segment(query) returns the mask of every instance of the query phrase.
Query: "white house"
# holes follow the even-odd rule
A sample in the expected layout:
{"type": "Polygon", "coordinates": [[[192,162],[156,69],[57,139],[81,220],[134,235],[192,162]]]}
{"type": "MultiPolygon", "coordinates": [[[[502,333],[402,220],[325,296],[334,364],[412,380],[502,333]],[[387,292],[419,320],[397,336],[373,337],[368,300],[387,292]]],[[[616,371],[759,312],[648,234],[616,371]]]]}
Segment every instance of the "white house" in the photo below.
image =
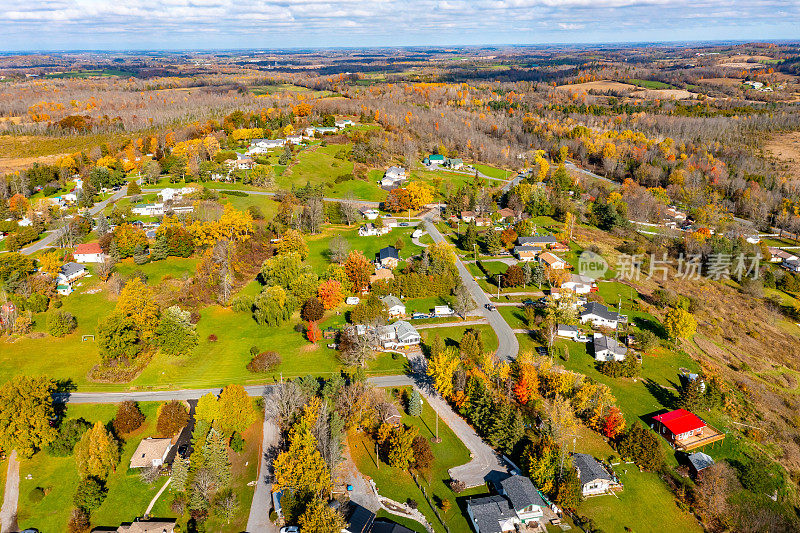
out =
{"type": "Polygon", "coordinates": [[[375,220],[380,214],[380,213],[377,209],[371,208],[367,208],[369,209],[361,209],[360,211],[361,213],[366,219],[371,220],[375,220]]]}
{"type": "Polygon", "coordinates": [[[556,332],[557,336],[574,340],[576,340],[579,334],[579,329],[575,326],[566,325],[562,324],[558,324],[556,332]]]}
{"type": "Polygon", "coordinates": [[[511,503],[511,507],[515,512],[521,524],[528,524],[529,522],[536,521],[543,517],[543,508],[547,506],[538,490],[533,484],[529,478],[521,475],[513,475],[500,483],[500,493],[507,497],[511,503]]]}
{"type": "Polygon", "coordinates": [[[626,317],[616,312],[611,311],[603,304],[596,302],[589,302],[580,314],[580,322],[584,324],[590,321],[594,327],[607,327],[615,330],[620,321],[625,321],[626,317]]]}
{"type": "Polygon", "coordinates": [[[301,143],[305,140],[306,140],[304,136],[302,135],[290,135],[286,137],[286,141],[291,144],[295,144],[296,145],[301,143]]]}
{"type": "Polygon", "coordinates": [[[68,262],[61,266],[60,270],[57,276],[58,284],[70,284],[81,277],[85,276],[88,272],[86,268],[82,265],[74,262],[68,262]]]}
{"type": "Polygon", "coordinates": [[[345,303],[348,305],[356,305],[360,302],[360,298],[356,296],[351,296],[346,298],[345,303]]]}
{"type": "Polygon", "coordinates": [[[183,197],[180,191],[172,188],[167,187],[161,190],[158,195],[164,202],[168,201],[172,201],[179,200],[183,197]]]}
{"type": "Polygon", "coordinates": [[[594,333],[593,339],[595,358],[598,361],[620,361],[624,360],[627,353],[627,347],[619,343],[616,339],[598,333],[594,333]]]}
{"type": "Polygon", "coordinates": [[[400,299],[392,295],[388,295],[380,298],[383,303],[387,309],[388,313],[390,317],[394,317],[404,315],[406,314],[406,308],[400,299]]]}
{"type": "Polygon", "coordinates": [[[136,215],[145,216],[159,216],[164,214],[163,203],[144,203],[142,204],[138,204],[131,209],[132,213],[136,215]]]}
{"type": "Polygon", "coordinates": [[[598,461],[590,455],[581,453],[574,453],[572,457],[573,466],[577,471],[582,489],[582,494],[584,497],[605,494],[609,493],[612,487],[618,487],[619,484],[607,469],[598,461]]]}
{"type": "Polygon", "coordinates": [[[349,119],[340,119],[335,121],[335,124],[336,128],[342,129],[346,127],[355,125],[355,122],[349,119]]]}
{"type": "Polygon", "coordinates": [[[105,256],[98,242],[94,242],[90,243],[82,243],[77,246],[73,254],[74,258],[77,263],[100,263],[105,261],[105,256]]]}
{"type": "Polygon", "coordinates": [[[142,440],[130,460],[130,468],[144,468],[161,466],[166,458],[172,446],[171,439],[165,438],[155,439],[151,437],[142,440]]]}
{"type": "Polygon", "coordinates": [[[265,153],[269,150],[283,147],[286,143],[286,139],[280,138],[282,139],[253,139],[247,152],[249,154],[265,153]]]}
{"type": "Polygon", "coordinates": [[[587,294],[596,289],[596,285],[593,279],[587,276],[576,274],[571,274],[570,279],[562,284],[561,288],[570,289],[577,294],[587,294]]]}
{"type": "Polygon", "coordinates": [[[395,166],[389,166],[380,182],[381,187],[385,189],[391,189],[400,187],[407,178],[406,170],[404,168],[395,166]]]}
{"type": "Polygon", "coordinates": [[[18,226],[23,227],[27,227],[32,225],[33,224],[32,220],[27,217],[23,217],[22,219],[17,222],[18,226]]]}
{"type": "Polygon", "coordinates": [[[415,328],[407,321],[401,320],[392,324],[378,328],[378,334],[382,347],[391,349],[419,345],[421,341],[421,337],[415,328]]]}
{"type": "Polygon", "coordinates": [[[358,231],[358,235],[363,237],[368,236],[376,236],[383,235],[389,232],[390,228],[386,226],[379,227],[372,223],[368,223],[361,226],[358,231]]]}

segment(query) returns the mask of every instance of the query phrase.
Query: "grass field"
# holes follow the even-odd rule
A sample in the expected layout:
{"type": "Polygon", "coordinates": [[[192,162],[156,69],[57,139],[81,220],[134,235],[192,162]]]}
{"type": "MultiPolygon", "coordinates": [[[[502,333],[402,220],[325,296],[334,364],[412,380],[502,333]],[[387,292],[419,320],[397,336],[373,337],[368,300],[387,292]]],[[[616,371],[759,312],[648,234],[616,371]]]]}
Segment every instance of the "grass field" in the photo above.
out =
{"type": "Polygon", "coordinates": [[[328,258],[330,239],[336,235],[340,235],[346,239],[350,246],[351,250],[362,250],[367,259],[373,260],[378,251],[387,246],[394,245],[399,238],[404,244],[399,254],[401,259],[406,259],[421,252],[422,248],[414,244],[411,240],[411,235],[414,231],[414,227],[394,228],[384,235],[363,237],[358,235],[358,226],[326,226],[320,234],[305,237],[309,248],[309,256],[307,260],[319,274],[324,272],[330,262],[328,258]]]}
{"type": "Polygon", "coordinates": [[[510,179],[514,176],[513,172],[498,168],[482,164],[473,164],[474,167],[481,173],[487,176],[491,177],[505,180],[510,179]]]}
{"type": "Polygon", "coordinates": [[[444,341],[446,345],[452,345],[457,346],[467,329],[473,329],[479,331],[481,335],[481,339],[484,347],[484,351],[493,351],[497,350],[498,342],[496,335],[490,325],[473,325],[471,326],[454,326],[435,328],[428,328],[420,330],[421,339],[424,344],[429,345],[433,342],[433,338],[437,336],[444,341]]]}
{"type": "MultiPolygon", "coordinates": [[[[352,432],[347,435],[351,456],[361,473],[374,480],[381,495],[404,503],[409,498],[417,501],[419,508],[437,532],[445,530],[420,490],[415,484],[409,472],[393,468],[382,462],[378,467],[375,461],[373,440],[366,433],[352,432]]],[[[448,469],[470,461],[469,452],[449,427],[440,422],[439,427],[440,443],[431,443],[435,459],[430,472],[417,475],[418,480],[425,488],[432,501],[447,500],[451,501],[451,509],[446,513],[441,513],[451,532],[465,532],[470,530],[464,510],[460,507],[455,495],[445,483],[449,478],[448,469]]],[[[422,417],[411,417],[401,409],[404,424],[416,428],[421,436],[428,438],[435,436],[436,416],[432,408],[425,402],[422,417]]],[[[458,500],[463,500],[463,496],[485,493],[485,487],[480,487],[460,494],[458,500]]]]}
{"type": "Polygon", "coordinates": [[[629,79],[628,82],[634,85],[648,89],[674,89],[677,88],[669,84],[653,80],[629,79]]]}
{"type": "MultiPolygon", "coordinates": [[[[52,457],[41,451],[31,459],[22,461],[20,469],[20,487],[19,522],[21,527],[34,527],[41,531],[64,531],[73,505],[72,500],[79,479],[75,466],[74,457],[52,457]],[[50,490],[40,502],[31,500],[31,491],[38,486],[50,490]],[[29,474],[33,479],[26,479],[29,474]]],[[[147,418],[141,427],[129,435],[125,435],[121,450],[121,460],[117,469],[107,480],[108,495],[102,505],[91,514],[93,527],[116,527],[122,522],[131,521],[143,514],[151,500],[168,478],[162,477],[151,486],[141,483],[137,471],[129,471],[128,464],[141,439],[154,435],[158,402],[143,402],[138,405],[147,418]]],[[[262,423],[259,419],[245,433],[246,448],[241,454],[231,453],[233,488],[240,500],[240,509],[230,526],[242,531],[245,527],[253,490],[246,482],[255,479],[262,423]]],[[[107,425],[113,418],[117,408],[117,404],[77,404],[68,406],[66,418],[83,418],[92,423],[99,421],[107,425]]],[[[152,516],[175,518],[175,514],[169,509],[170,492],[165,492],[158,501],[152,516]]],[[[212,517],[208,523],[210,530],[228,527],[212,517]]]]}

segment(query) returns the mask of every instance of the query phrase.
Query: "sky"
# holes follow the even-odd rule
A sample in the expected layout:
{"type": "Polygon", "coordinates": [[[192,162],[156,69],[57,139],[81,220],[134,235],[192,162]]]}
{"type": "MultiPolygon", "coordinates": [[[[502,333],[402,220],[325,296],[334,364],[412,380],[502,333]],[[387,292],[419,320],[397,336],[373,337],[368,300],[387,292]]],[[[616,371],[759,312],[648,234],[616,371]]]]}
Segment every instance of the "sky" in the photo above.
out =
{"type": "Polygon", "coordinates": [[[800,39],[800,0],[677,0],[144,0],[0,0],[0,51],[74,50],[221,49],[517,44],[800,39]]]}

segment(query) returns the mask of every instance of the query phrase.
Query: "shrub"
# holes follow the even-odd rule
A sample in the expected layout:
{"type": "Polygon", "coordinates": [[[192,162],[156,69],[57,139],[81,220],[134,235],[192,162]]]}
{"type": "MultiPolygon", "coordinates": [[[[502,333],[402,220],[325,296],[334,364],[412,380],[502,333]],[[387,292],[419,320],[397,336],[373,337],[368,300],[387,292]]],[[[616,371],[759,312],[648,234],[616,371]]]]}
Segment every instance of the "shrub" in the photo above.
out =
{"type": "Polygon", "coordinates": [[[253,305],[254,301],[254,297],[247,295],[238,295],[232,299],[231,303],[231,307],[234,311],[245,312],[251,312],[253,305]]]}
{"type": "Polygon", "coordinates": [[[65,457],[71,455],[76,444],[91,426],[90,423],[82,418],[70,419],[63,421],[59,429],[58,437],[46,448],[48,454],[55,457],[65,457]]]}
{"type": "Polygon", "coordinates": [[[29,500],[33,503],[40,503],[45,496],[45,490],[41,487],[36,486],[29,493],[29,500]]]}
{"type": "Polygon", "coordinates": [[[215,334],[210,334],[207,339],[210,342],[216,342],[218,339],[217,335],[215,334]]]}
{"type": "Polygon", "coordinates": [[[49,298],[43,294],[35,293],[30,296],[27,301],[25,307],[35,313],[38,313],[46,311],[49,303],[49,298]]]}
{"type": "Polygon", "coordinates": [[[248,370],[255,373],[272,371],[276,367],[281,364],[282,360],[280,356],[277,352],[270,351],[264,352],[255,355],[247,366],[248,370]]]}
{"type": "Polygon", "coordinates": [[[90,527],[89,513],[82,508],[78,508],[73,510],[68,523],[67,528],[68,533],[85,533],[89,531],[90,527]]]}
{"type": "Polygon", "coordinates": [[[465,490],[466,486],[464,482],[463,481],[455,480],[451,480],[450,483],[450,487],[453,492],[457,494],[459,494],[465,490]]]}
{"type": "Polygon", "coordinates": [[[248,193],[242,191],[232,190],[222,190],[221,194],[230,196],[245,197],[249,196],[248,193]]]}
{"type": "Polygon", "coordinates": [[[95,478],[90,477],[80,482],[76,491],[73,501],[78,508],[90,511],[99,508],[106,496],[107,491],[103,484],[95,478]]]}
{"type": "Polygon", "coordinates": [[[77,320],[73,315],[65,311],[58,310],[48,315],[47,324],[49,333],[54,337],[62,337],[74,331],[77,326],[77,320]]]}
{"type": "Polygon", "coordinates": [[[157,423],[157,430],[160,435],[167,436],[171,436],[175,434],[188,423],[189,417],[188,413],[184,404],[176,400],[173,400],[164,404],[160,408],[157,423]]]}
{"type": "Polygon", "coordinates": [[[135,264],[139,265],[143,265],[149,262],[150,260],[150,256],[145,253],[141,253],[143,254],[138,254],[134,255],[134,260],[135,264]]]}
{"type": "Polygon", "coordinates": [[[250,355],[252,356],[256,356],[260,351],[259,347],[254,345],[255,346],[251,346],[250,351],[250,355]]]}
{"type": "Polygon", "coordinates": [[[230,446],[233,451],[237,453],[241,453],[243,451],[245,442],[241,435],[237,432],[233,434],[231,439],[230,446]]]}
{"type": "Polygon", "coordinates": [[[190,323],[193,324],[197,324],[199,321],[201,317],[200,313],[196,311],[192,311],[190,314],[190,323]]]}
{"type": "Polygon", "coordinates": [[[112,424],[117,434],[121,435],[129,433],[139,428],[145,420],[145,416],[140,410],[137,403],[133,401],[124,401],[119,406],[115,417],[112,424]]]}

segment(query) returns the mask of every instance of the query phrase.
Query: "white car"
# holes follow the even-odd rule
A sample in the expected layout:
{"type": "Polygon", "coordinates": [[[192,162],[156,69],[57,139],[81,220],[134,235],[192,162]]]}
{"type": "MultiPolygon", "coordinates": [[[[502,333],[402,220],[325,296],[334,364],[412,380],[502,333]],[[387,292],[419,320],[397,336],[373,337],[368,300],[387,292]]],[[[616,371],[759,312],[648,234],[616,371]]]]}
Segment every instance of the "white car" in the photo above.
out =
{"type": "Polygon", "coordinates": [[[299,533],[299,527],[297,526],[285,526],[287,527],[283,527],[280,529],[280,533],[299,533]]]}

